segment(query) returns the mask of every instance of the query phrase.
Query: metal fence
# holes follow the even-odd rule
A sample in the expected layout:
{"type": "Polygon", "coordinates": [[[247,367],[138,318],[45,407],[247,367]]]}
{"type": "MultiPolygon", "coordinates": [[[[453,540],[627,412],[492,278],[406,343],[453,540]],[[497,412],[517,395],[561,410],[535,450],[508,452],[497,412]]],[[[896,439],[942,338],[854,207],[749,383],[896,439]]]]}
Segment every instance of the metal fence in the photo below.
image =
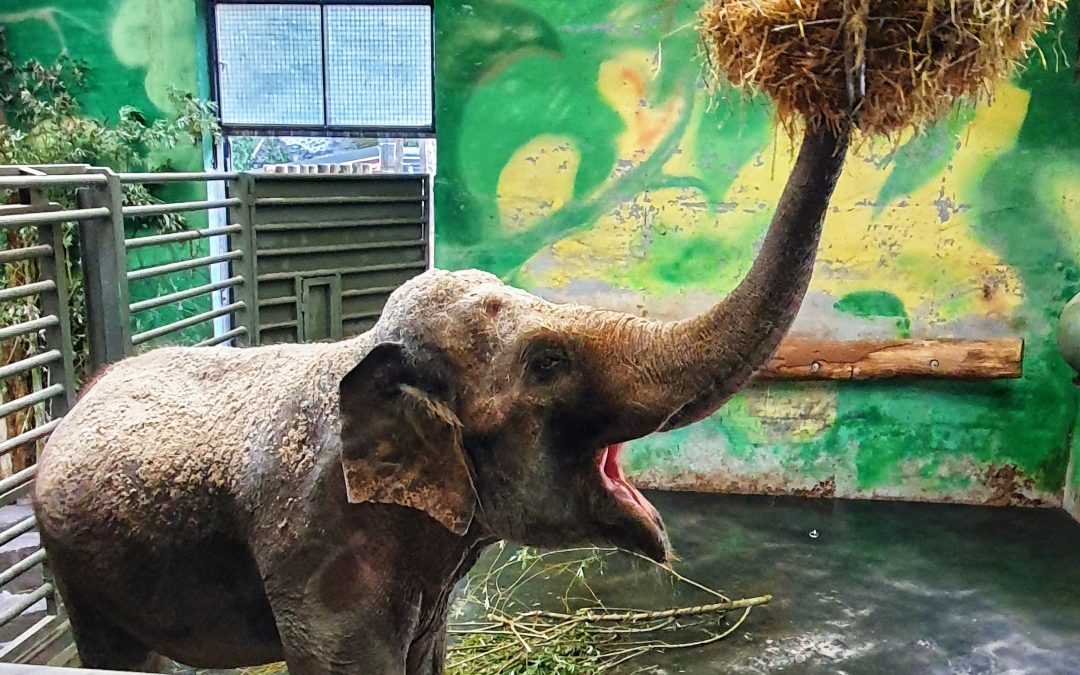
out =
{"type": "Polygon", "coordinates": [[[429,187],[427,175],[308,175],[205,173],[124,174],[82,165],[0,168],[0,192],[8,203],[0,205],[0,356],[0,421],[0,502],[0,662],[61,662],[72,649],[64,644],[68,626],[48,573],[47,558],[38,541],[27,497],[33,483],[37,453],[76,398],[78,382],[104,365],[160,344],[239,345],[334,338],[362,332],[376,320],[390,291],[427,268],[430,257],[429,187]],[[138,205],[125,204],[125,193],[146,185],[179,188],[180,200],[138,205]],[[76,349],[77,333],[85,335],[84,349],[76,349]],[[71,278],[81,279],[81,289],[73,293],[71,278]],[[180,213],[190,220],[181,227],[175,220],[180,213]]]}
{"type": "Polygon", "coordinates": [[[146,205],[123,205],[123,186],[156,184],[197,183],[201,192],[211,189],[211,183],[223,182],[230,187],[239,177],[231,173],[116,174],[106,169],[89,170],[106,179],[81,188],[76,197],[80,210],[96,212],[79,218],[80,256],[86,294],[86,324],[91,370],[161,343],[180,343],[201,346],[229,343],[240,337],[238,344],[247,344],[245,287],[253,283],[249,246],[243,226],[233,223],[130,237],[132,220],[201,213],[220,217],[226,210],[242,205],[239,198],[206,199],[146,205]],[[179,317],[171,321],[160,320],[160,310],[172,306],[179,317]],[[193,339],[183,331],[202,326],[203,339],[193,339]],[[149,265],[140,263],[147,251],[160,252],[149,265]],[[143,286],[142,298],[134,300],[132,290],[143,286]],[[158,311],[158,320],[143,318],[158,311]],[[171,251],[171,256],[160,255],[162,248],[171,251]]]}
{"type": "Polygon", "coordinates": [[[4,569],[0,573],[3,603],[0,607],[0,638],[6,643],[0,651],[0,660],[26,660],[34,658],[48,642],[66,630],[48,572],[46,557],[34,532],[35,520],[24,503],[37,469],[32,462],[38,448],[76,399],[68,286],[68,262],[62,223],[80,215],[47,200],[46,189],[77,186],[98,180],[102,177],[53,175],[35,169],[0,173],[0,188],[14,192],[16,196],[0,207],[0,229],[19,228],[19,236],[6,236],[0,259],[5,268],[0,304],[6,310],[0,332],[3,359],[0,363],[0,380],[5,385],[0,415],[4,422],[0,453],[9,462],[9,475],[0,481],[0,505],[14,507],[1,509],[0,556],[4,569]],[[22,460],[14,465],[14,456],[22,460]]]}

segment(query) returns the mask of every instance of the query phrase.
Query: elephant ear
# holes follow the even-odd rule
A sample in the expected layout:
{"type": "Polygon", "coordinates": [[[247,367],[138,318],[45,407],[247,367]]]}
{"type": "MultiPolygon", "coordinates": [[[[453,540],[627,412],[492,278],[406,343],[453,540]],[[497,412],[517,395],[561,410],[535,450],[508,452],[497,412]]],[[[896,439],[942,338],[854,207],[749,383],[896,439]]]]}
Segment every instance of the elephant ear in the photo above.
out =
{"type": "Polygon", "coordinates": [[[476,498],[463,447],[460,421],[448,406],[449,388],[439,373],[444,369],[438,364],[424,364],[424,371],[409,362],[400,344],[384,343],[378,345],[339,382],[342,459],[349,503],[372,502],[405,506],[423,511],[455,534],[463,535],[472,519],[476,498]]]}

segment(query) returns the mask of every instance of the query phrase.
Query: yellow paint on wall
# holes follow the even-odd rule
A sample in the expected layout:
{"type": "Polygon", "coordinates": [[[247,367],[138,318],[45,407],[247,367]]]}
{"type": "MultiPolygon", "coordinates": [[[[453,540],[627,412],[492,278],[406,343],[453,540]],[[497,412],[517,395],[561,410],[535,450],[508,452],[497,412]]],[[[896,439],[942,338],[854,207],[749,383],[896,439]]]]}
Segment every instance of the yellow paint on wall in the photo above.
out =
{"type": "Polygon", "coordinates": [[[611,268],[622,268],[627,266],[632,258],[642,255],[636,250],[644,231],[654,231],[666,227],[679,227],[688,230],[698,229],[711,219],[706,209],[690,205],[704,203],[704,196],[694,189],[668,188],[639,194],[597,219],[589,229],[562,240],[551,248],[558,260],[560,268],[535,275],[538,281],[550,285],[559,278],[580,279],[603,279],[611,276],[611,268]]]}
{"type": "Polygon", "coordinates": [[[1020,280],[993,250],[976,241],[971,234],[973,219],[978,217],[964,201],[965,187],[976,185],[990,161],[1013,146],[1027,111],[1029,94],[1009,83],[1001,83],[994,106],[980,105],[949,166],[909,195],[899,197],[874,216],[872,202],[888,178],[888,172],[877,167],[870,147],[852,156],[833,198],[834,210],[827,218],[820,257],[822,265],[843,269],[843,275],[816,275],[814,287],[837,295],[863,290],[885,290],[896,294],[909,309],[922,306],[931,319],[946,321],[965,315],[1008,315],[1020,302],[1020,280]]]}
{"type": "MultiPolygon", "coordinates": [[[[999,87],[996,105],[979,107],[950,165],[911,194],[899,197],[874,216],[874,202],[889,176],[888,167],[881,167],[881,160],[893,144],[883,140],[861,143],[853,149],[838,185],[825,224],[818,266],[811,288],[838,296],[864,290],[883,290],[896,294],[909,309],[920,308],[933,319],[946,321],[965,314],[985,316],[1009,314],[1020,302],[1019,279],[994,251],[975,240],[971,234],[972,219],[977,217],[964,202],[965,187],[974,185],[995,156],[1008,150],[1014,144],[1027,110],[1028,94],[1008,82],[999,87]]],[[[744,165],[724,200],[739,205],[735,214],[724,215],[726,228],[738,227],[733,220],[754,218],[757,211],[774,208],[792,166],[797,145],[783,133],[776,133],[757,159],[744,165]]]]}
{"type": "MultiPolygon", "coordinates": [[[[899,196],[875,215],[874,202],[891,173],[881,162],[896,141],[866,141],[854,148],[831,204],[812,288],[838,296],[869,289],[889,292],[933,323],[965,316],[1007,316],[1020,304],[1020,278],[994,252],[971,236],[975,215],[964,202],[964,194],[976,187],[988,164],[1014,144],[1027,111],[1028,94],[1010,83],[1000,84],[994,105],[978,107],[950,164],[910,194],[899,196]]],[[[641,193],[599,218],[589,229],[570,236],[540,254],[546,264],[525,266],[531,278],[541,286],[560,287],[575,279],[610,280],[647,254],[645,240],[671,230],[686,234],[703,233],[733,239],[753,228],[762,229],[778,199],[797,148],[785,134],[776,132],[761,154],[744,165],[723,200],[736,208],[723,214],[709,213],[704,196],[691,189],[666,189],[641,193]]],[[[526,227],[570,198],[578,157],[567,139],[541,136],[516,153],[499,180],[499,208],[508,227],[526,227]]],[[[618,143],[619,158],[638,162],[649,154],[679,118],[682,97],[655,106],[645,95],[653,54],[642,50],[624,52],[601,66],[598,89],[628,124],[618,143]]],[[[692,145],[705,99],[694,100],[694,116],[681,143],[683,152],[672,157],[664,166],[669,174],[695,174],[692,145]]],[[[700,286],[709,286],[714,279],[702,279],[700,286]]],[[[725,270],[717,269],[716,278],[725,277],[725,270]]],[[[687,287],[698,285],[688,278],[687,287]]]]}
{"type": "Polygon", "coordinates": [[[747,413],[760,422],[759,433],[748,440],[752,443],[766,445],[774,441],[779,434],[785,434],[797,441],[813,439],[835,423],[837,408],[836,386],[821,384],[796,389],[764,386],[746,390],[747,413]]]}
{"type": "Polygon", "coordinates": [[[1058,236],[1065,244],[1071,257],[1080,259],[1080,171],[1074,164],[1064,161],[1055,161],[1041,166],[1034,182],[1043,188],[1034,195],[1040,202],[1043,208],[1056,217],[1057,231],[1058,236]]]}
{"type": "Polygon", "coordinates": [[[605,101],[623,118],[626,128],[617,141],[618,158],[624,161],[639,162],[650,154],[671,130],[681,114],[685,104],[682,96],[674,94],[664,102],[656,102],[649,99],[648,87],[657,66],[655,53],[644,50],[627,50],[600,65],[598,79],[598,90],[605,101]]]}
{"type": "Polygon", "coordinates": [[[571,139],[562,136],[544,135],[533,139],[515,152],[501,172],[497,188],[497,203],[502,224],[508,231],[526,229],[559,209],[572,198],[575,179],[580,161],[580,156],[571,139]]]}

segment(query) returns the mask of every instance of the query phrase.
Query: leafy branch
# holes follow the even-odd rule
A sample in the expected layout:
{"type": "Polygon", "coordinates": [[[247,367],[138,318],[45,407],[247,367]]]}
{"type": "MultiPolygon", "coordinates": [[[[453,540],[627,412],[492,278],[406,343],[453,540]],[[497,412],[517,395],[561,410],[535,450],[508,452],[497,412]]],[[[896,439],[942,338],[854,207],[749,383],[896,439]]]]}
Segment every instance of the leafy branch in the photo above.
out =
{"type": "Polygon", "coordinates": [[[489,567],[471,576],[457,610],[458,614],[481,614],[480,620],[453,619],[450,625],[451,643],[448,648],[447,671],[450,675],[490,675],[509,673],[520,675],[569,675],[573,673],[602,673],[649,653],[702,647],[730,636],[745,622],[752,608],[772,601],[772,595],[735,600],[636,554],[676,582],[707,594],[719,602],[657,610],[608,608],[589,584],[590,575],[603,573],[607,559],[623,551],[608,549],[571,549],[539,553],[523,548],[507,557],[496,556],[489,567]],[[563,611],[531,608],[530,599],[560,580],[566,583],[560,599],[563,611]],[[743,610],[733,623],[724,626],[725,615],[731,610],[743,610]],[[586,598],[572,596],[584,591],[586,598]]]}

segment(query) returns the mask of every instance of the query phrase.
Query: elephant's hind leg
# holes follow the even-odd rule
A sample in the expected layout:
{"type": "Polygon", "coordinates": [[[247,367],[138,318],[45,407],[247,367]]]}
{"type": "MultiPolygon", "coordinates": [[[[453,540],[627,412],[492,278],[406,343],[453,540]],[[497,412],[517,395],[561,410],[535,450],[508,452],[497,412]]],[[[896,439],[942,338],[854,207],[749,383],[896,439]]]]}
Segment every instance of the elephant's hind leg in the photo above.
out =
{"type": "Polygon", "coordinates": [[[166,664],[165,660],[136,638],[117,626],[89,603],[83,601],[78,594],[70,592],[61,594],[70,621],[82,667],[105,670],[147,672],[160,672],[166,664]]]}

